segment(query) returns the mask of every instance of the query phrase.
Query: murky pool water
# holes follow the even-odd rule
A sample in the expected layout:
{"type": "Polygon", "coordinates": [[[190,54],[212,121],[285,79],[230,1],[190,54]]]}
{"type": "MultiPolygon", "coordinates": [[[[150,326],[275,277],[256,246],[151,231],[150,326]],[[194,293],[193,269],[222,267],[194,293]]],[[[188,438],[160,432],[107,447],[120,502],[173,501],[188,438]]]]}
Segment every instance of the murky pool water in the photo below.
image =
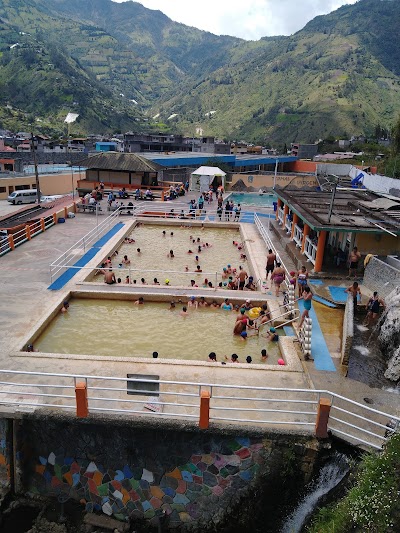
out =
{"type": "Polygon", "coordinates": [[[245,363],[248,355],[252,357],[254,363],[261,363],[261,349],[266,348],[269,355],[266,364],[277,364],[277,360],[281,357],[277,343],[269,342],[261,336],[250,336],[245,342],[233,334],[236,313],[213,308],[190,309],[187,317],[179,316],[183,305],[177,303],[175,310],[171,311],[168,303],[148,303],[138,306],[129,301],[85,299],[72,299],[67,313],[58,315],[35,342],[35,349],[45,353],[82,354],[104,356],[152,358],[153,351],[157,351],[160,358],[173,359],[208,360],[208,354],[212,351],[216,352],[218,361],[224,360],[224,355],[238,354],[240,363],[245,363]]]}
{"type": "MultiPolygon", "coordinates": [[[[118,256],[112,258],[113,269],[116,277],[120,277],[123,284],[128,274],[131,281],[136,280],[137,284],[141,284],[140,278],[144,278],[147,284],[152,284],[155,277],[164,286],[169,279],[169,285],[190,286],[190,280],[195,280],[197,286],[204,286],[205,278],[215,286],[216,282],[216,273],[218,273],[218,282],[222,281],[222,268],[229,264],[236,269],[241,265],[248,269],[247,262],[240,258],[242,252],[232,243],[241,241],[240,230],[224,229],[196,228],[184,227],[140,225],[129,236],[137,242],[130,244],[123,244],[119,250],[118,256]],[[123,259],[126,254],[131,262],[129,266],[119,266],[123,259]],[[175,257],[168,256],[171,249],[175,257]],[[196,272],[198,264],[202,272],[196,272]],[[201,252],[197,251],[200,245],[201,252]],[[167,232],[164,237],[163,231],[167,232]]],[[[98,275],[92,280],[98,282],[103,280],[103,275],[98,275]]]]}

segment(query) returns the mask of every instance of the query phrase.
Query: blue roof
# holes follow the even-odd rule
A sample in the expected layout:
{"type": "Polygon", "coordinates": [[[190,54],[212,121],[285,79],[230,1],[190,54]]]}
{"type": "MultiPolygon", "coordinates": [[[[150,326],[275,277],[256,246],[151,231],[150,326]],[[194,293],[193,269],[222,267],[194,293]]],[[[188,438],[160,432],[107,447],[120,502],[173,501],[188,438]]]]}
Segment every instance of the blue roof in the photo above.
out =
{"type": "Polygon", "coordinates": [[[277,160],[280,163],[293,162],[299,159],[294,156],[282,156],[252,155],[222,154],[210,154],[187,152],[180,152],[172,154],[162,154],[146,153],[142,154],[145,158],[164,166],[201,166],[212,160],[218,162],[225,163],[235,168],[250,166],[267,165],[275,165],[277,160]]]}

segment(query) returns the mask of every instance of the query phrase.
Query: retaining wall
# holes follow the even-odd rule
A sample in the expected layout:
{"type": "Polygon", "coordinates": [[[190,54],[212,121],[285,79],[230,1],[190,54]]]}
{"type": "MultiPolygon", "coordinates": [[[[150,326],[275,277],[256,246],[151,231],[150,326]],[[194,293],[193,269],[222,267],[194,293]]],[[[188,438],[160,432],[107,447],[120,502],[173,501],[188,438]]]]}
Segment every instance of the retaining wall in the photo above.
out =
{"type": "MultiPolygon", "coordinates": [[[[157,516],[161,511],[168,516],[166,528],[182,531],[210,531],[237,513],[238,519],[251,521],[254,508],[259,502],[257,497],[249,498],[256,491],[267,491],[271,500],[281,501],[295,479],[304,483],[309,480],[318,456],[318,443],[312,436],[269,433],[255,429],[211,429],[203,432],[188,422],[168,423],[162,420],[142,421],[135,419],[124,420],[107,417],[79,419],[64,414],[55,416],[38,413],[22,415],[22,419],[14,421],[15,446],[17,459],[15,467],[15,490],[17,494],[29,493],[47,497],[62,493],[80,502],[87,512],[97,512],[124,521],[135,519],[145,520],[154,527],[158,522],[157,516]]],[[[4,424],[0,423],[1,442],[8,442],[10,435],[4,424]]]]}
{"type": "MultiPolygon", "coordinates": [[[[38,164],[66,164],[69,162],[77,163],[87,157],[87,153],[82,152],[54,153],[46,153],[37,151],[36,155],[38,164]]],[[[0,159],[9,159],[20,160],[24,164],[33,164],[33,152],[0,152],[0,159]]]]}
{"type": "Polygon", "coordinates": [[[379,295],[384,298],[388,296],[394,289],[400,285],[400,270],[390,265],[376,257],[373,257],[369,262],[365,270],[363,284],[372,291],[378,291],[379,295]]]}

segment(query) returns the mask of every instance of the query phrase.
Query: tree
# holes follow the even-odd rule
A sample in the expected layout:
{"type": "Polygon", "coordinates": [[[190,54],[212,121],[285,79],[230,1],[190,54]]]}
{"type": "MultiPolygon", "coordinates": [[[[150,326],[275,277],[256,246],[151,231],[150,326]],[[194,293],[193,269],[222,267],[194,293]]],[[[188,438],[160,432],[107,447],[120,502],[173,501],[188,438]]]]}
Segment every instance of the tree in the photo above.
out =
{"type": "Polygon", "coordinates": [[[395,125],[393,128],[392,135],[392,156],[396,156],[400,154],[400,116],[399,116],[395,125]]]}

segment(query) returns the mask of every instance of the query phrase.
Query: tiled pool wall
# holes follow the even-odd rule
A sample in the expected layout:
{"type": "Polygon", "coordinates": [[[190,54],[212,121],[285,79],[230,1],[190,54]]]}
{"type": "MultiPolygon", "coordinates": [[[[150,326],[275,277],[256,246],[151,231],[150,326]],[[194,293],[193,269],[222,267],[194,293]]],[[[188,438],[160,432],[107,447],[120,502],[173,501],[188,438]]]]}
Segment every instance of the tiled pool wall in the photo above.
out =
{"type": "MultiPolygon", "coordinates": [[[[145,219],[131,221],[126,224],[126,229],[122,235],[118,235],[107,243],[101,250],[101,259],[94,258],[88,265],[92,270],[88,273],[88,270],[85,270],[83,276],[77,277],[78,283],[97,283],[92,281],[101,262],[105,258],[113,255],[115,251],[119,250],[126,237],[130,235],[132,231],[142,225],[158,226],[163,227],[178,227],[185,226],[186,228],[191,227],[194,229],[204,227],[210,229],[226,229],[235,230],[239,229],[240,233],[240,239],[245,242],[245,252],[247,256],[247,267],[249,274],[256,278],[256,272],[252,258],[251,252],[246,242],[246,232],[242,224],[232,222],[228,223],[200,222],[193,222],[170,220],[166,219],[159,220],[155,219],[153,220],[145,219]]],[[[98,284],[104,286],[103,282],[98,284]]],[[[170,285],[170,287],[180,287],[176,286],[170,285]]],[[[187,286],[179,286],[181,287],[188,288],[187,286]]],[[[190,279],[188,274],[188,280],[190,279]]]]}
{"type": "Polygon", "coordinates": [[[308,475],[304,466],[310,466],[309,452],[316,445],[311,435],[293,435],[280,429],[280,435],[267,430],[228,428],[202,431],[188,423],[167,423],[161,420],[142,422],[138,420],[125,421],[103,417],[85,421],[74,419],[64,414],[59,417],[38,414],[16,421],[15,445],[18,476],[16,480],[17,492],[46,497],[63,495],[80,502],[85,512],[97,512],[125,522],[131,518],[146,521],[148,526],[158,526],[157,511],[163,511],[168,517],[168,529],[179,528],[179,531],[209,531],[222,524],[235,510],[242,514],[241,501],[260,491],[263,486],[271,490],[279,490],[286,479],[282,474],[287,465],[287,448],[293,450],[292,469],[306,482],[308,475]]]}
{"type": "MultiPolygon", "coordinates": [[[[100,292],[79,290],[64,295],[48,314],[41,318],[35,327],[29,332],[20,348],[19,356],[59,359],[118,362],[129,363],[143,363],[157,365],[173,365],[198,366],[215,368],[215,364],[207,361],[196,360],[139,358],[135,357],[101,356],[36,352],[26,352],[26,345],[35,344],[35,340],[43,333],[51,322],[59,313],[64,301],[73,298],[107,300],[131,301],[142,296],[149,302],[170,302],[174,294],[162,292],[162,288],[156,292],[146,293],[145,289],[139,293],[117,291],[107,291],[107,286],[105,291],[100,292]]],[[[279,336],[279,347],[286,366],[240,363],[227,363],[227,365],[239,368],[245,368],[249,370],[267,370],[287,372],[304,372],[298,353],[298,349],[294,343],[294,337],[279,336]]],[[[204,295],[207,299],[216,300],[220,305],[226,297],[222,292],[203,289],[198,295],[204,295]]],[[[242,292],[240,297],[229,298],[233,304],[242,304],[250,293],[242,292]]],[[[263,299],[252,299],[253,305],[258,307],[269,301],[263,299]]],[[[188,298],[181,295],[175,298],[188,298]]]]}

